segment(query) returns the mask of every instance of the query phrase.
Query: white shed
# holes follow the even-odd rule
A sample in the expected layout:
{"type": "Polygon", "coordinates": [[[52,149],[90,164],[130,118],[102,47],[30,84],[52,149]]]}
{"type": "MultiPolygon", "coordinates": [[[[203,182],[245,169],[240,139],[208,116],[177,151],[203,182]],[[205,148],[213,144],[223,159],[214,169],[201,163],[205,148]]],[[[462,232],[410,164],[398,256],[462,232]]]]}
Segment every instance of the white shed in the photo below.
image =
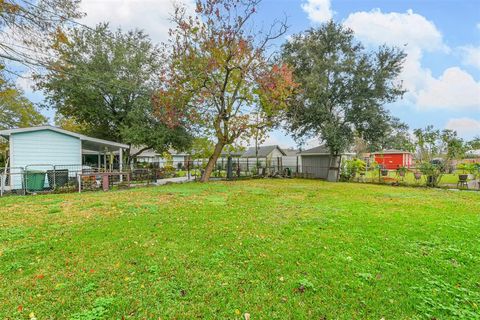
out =
{"type": "Polygon", "coordinates": [[[355,154],[351,153],[345,153],[341,155],[335,157],[330,155],[329,149],[326,146],[322,145],[300,152],[302,173],[308,174],[314,178],[325,179],[329,181],[336,181],[338,180],[340,164],[341,164],[342,158],[350,158],[355,154]]]}

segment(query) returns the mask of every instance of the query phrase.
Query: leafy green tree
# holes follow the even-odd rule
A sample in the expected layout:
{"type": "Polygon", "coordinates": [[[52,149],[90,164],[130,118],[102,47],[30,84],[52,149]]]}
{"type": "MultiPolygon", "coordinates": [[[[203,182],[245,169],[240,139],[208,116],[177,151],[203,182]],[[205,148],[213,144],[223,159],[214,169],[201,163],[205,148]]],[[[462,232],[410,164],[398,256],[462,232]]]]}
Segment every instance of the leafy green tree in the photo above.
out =
{"type": "Polygon", "coordinates": [[[458,137],[457,132],[453,130],[446,129],[441,132],[441,140],[443,144],[442,153],[447,164],[451,166],[453,160],[458,160],[464,158],[465,154],[468,149],[468,145],[462,138],[458,137]]]}
{"type": "Polygon", "coordinates": [[[207,137],[197,137],[193,140],[191,149],[189,150],[191,155],[192,159],[196,160],[200,160],[207,159],[212,153],[214,149],[214,143],[207,137]]]}
{"type": "Polygon", "coordinates": [[[45,92],[47,102],[65,119],[71,119],[87,133],[96,137],[122,142],[139,148],[138,152],[129,154],[128,162],[143,151],[152,148],[160,153],[172,148],[182,151],[190,145],[191,136],[182,124],[174,128],[168,127],[154,116],[151,101],[151,96],[154,88],[158,87],[160,65],[158,48],[153,45],[147,35],[140,31],[122,33],[120,29],[115,32],[110,31],[107,24],[100,24],[94,29],[75,29],[65,43],[60,43],[56,49],[56,58],[49,62],[48,73],[38,76],[38,87],[45,92]]]}
{"type": "Polygon", "coordinates": [[[417,160],[420,162],[431,162],[434,158],[439,156],[441,151],[441,132],[433,127],[432,125],[428,125],[425,129],[420,128],[416,129],[413,132],[416,139],[417,155],[417,160]]]}
{"type": "Polygon", "coordinates": [[[414,130],[414,134],[416,138],[417,154],[417,162],[419,162],[421,171],[432,178],[432,179],[426,183],[431,186],[437,186],[444,172],[450,171],[454,170],[453,161],[463,158],[469,146],[462,139],[458,137],[455,131],[446,129],[442,131],[436,129],[431,125],[430,125],[423,129],[419,128],[414,130]]]}
{"type": "Polygon", "coordinates": [[[401,122],[398,118],[390,117],[389,121],[384,121],[383,128],[379,131],[384,133],[384,135],[377,138],[369,145],[369,151],[373,152],[383,150],[391,149],[407,151],[411,152],[415,152],[415,145],[410,134],[408,130],[410,128],[405,123],[401,122]]]}
{"type": "MultiPolygon", "coordinates": [[[[6,81],[0,73],[0,130],[14,128],[36,126],[47,123],[47,118],[42,115],[28,99],[24,96],[22,91],[6,81]]],[[[1,138],[0,139],[0,167],[3,167],[8,154],[8,143],[1,138]]]]}
{"type": "Polygon", "coordinates": [[[331,179],[338,179],[338,155],[350,148],[356,136],[360,136],[368,144],[378,143],[390,128],[391,117],[383,105],[394,101],[404,93],[400,83],[397,79],[406,56],[400,49],[381,46],[375,51],[367,51],[359,42],[355,41],[353,31],[331,21],[319,27],[293,36],[282,47],[282,60],[294,68],[294,81],[301,84],[301,89],[294,99],[289,100],[290,106],[286,119],[289,128],[296,139],[304,139],[310,136],[319,137],[329,149],[331,154],[331,167],[337,167],[329,175],[331,179]]]}
{"type": "Polygon", "coordinates": [[[436,158],[441,158],[447,162],[456,159],[460,159],[464,157],[466,152],[470,145],[458,136],[456,131],[447,129],[441,131],[435,128],[431,125],[430,125],[423,129],[419,128],[414,130],[414,134],[416,138],[416,143],[418,155],[418,159],[422,162],[429,162],[436,158]]]}
{"type": "Polygon", "coordinates": [[[1,79],[0,80],[0,129],[5,129],[23,127],[38,126],[47,123],[47,119],[35,108],[31,101],[26,98],[21,90],[1,79]]]}
{"type": "Polygon", "coordinates": [[[468,144],[470,148],[471,149],[476,150],[480,149],[480,136],[476,136],[478,137],[474,137],[474,139],[472,139],[472,140],[468,142],[468,144]]]}
{"type": "Polygon", "coordinates": [[[88,134],[89,130],[88,126],[85,124],[80,122],[72,117],[66,117],[61,114],[57,112],[54,117],[54,122],[57,127],[73,132],[80,133],[84,134],[82,133],[88,134]]]}
{"type": "Polygon", "coordinates": [[[263,33],[256,29],[252,22],[252,17],[255,13],[260,0],[204,0],[197,1],[195,17],[188,16],[184,7],[177,8],[173,20],[175,26],[170,34],[170,41],[165,51],[165,67],[162,76],[162,82],[155,98],[156,109],[159,117],[174,126],[182,119],[187,119],[204,134],[213,138],[215,146],[210,156],[201,181],[208,180],[224,147],[235,143],[251,134],[251,128],[257,125],[256,114],[271,118],[277,118],[286,107],[286,101],[295,87],[289,66],[274,63],[269,57],[268,48],[271,43],[283,35],[287,29],[285,23],[279,23],[263,33]]]}

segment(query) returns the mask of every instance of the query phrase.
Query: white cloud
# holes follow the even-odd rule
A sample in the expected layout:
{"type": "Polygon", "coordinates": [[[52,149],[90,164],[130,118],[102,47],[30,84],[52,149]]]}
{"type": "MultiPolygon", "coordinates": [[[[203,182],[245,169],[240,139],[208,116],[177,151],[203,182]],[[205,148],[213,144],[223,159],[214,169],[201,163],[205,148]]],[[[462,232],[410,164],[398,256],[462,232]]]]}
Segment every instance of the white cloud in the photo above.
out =
{"type": "Polygon", "coordinates": [[[321,23],[326,22],[332,19],[334,13],[331,8],[330,0],[307,0],[307,2],[301,5],[302,9],[307,13],[310,21],[316,23],[321,23]]]}
{"type": "Polygon", "coordinates": [[[404,13],[383,13],[378,9],[367,12],[357,12],[350,14],[344,22],[344,25],[352,29],[359,40],[367,46],[376,46],[386,44],[392,46],[397,46],[405,50],[407,56],[402,73],[400,77],[407,92],[404,99],[414,106],[418,98],[419,91],[424,89],[428,82],[433,79],[430,70],[422,67],[421,62],[424,51],[441,51],[446,52],[449,50],[443,41],[442,35],[433,23],[424,17],[409,10],[404,13]]]}
{"type": "MultiPolygon", "coordinates": [[[[101,22],[110,22],[111,27],[117,28],[120,27],[125,30],[137,29],[141,29],[146,31],[154,42],[159,42],[166,41],[168,36],[168,30],[172,25],[169,19],[173,13],[173,8],[174,0],[82,0],[80,9],[88,15],[80,21],[90,26],[93,26],[101,22]]],[[[194,6],[194,0],[177,1],[186,4],[188,8],[193,10],[194,6]]]]}
{"type": "MultiPolygon", "coordinates": [[[[444,43],[442,35],[433,22],[409,9],[406,13],[384,13],[377,9],[369,12],[357,12],[350,14],[343,23],[354,31],[356,36],[366,45],[377,46],[383,44],[398,46],[405,50],[407,56],[402,73],[400,77],[407,92],[405,99],[419,108],[426,109],[472,109],[477,110],[480,106],[480,86],[469,73],[457,67],[447,68],[440,77],[435,78],[429,69],[422,66],[422,57],[424,52],[438,52],[449,53],[451,49],[444,43]]],[[[472,63],[471,59],[475,59],[477,53],[469,49],[468,62],[472,63]]]]}
{"type": "Polygon", "coordinates": [[[442,50],[448,52],[448,48],[443,42],[442,35],[433,22],[421,15],[409,10],[405,13],[396,13],[398,12],[384,13],[377,9],[367,12],[357,12],[350,14],[344,22],[344,25],[354,30],[356,36],[363,42],[376,45],[381,44],[393,45],[403,47],[408,51],[417,51],[419,50],[432,51],[442,50]]]}
{"type": "Polygon", "coordinates": [[[472,76],[463,70],[457,67],[453,67],[445,70],[443,74],[437,79],[433,78],[428,80],[426,87],[419,92],[417,103],[417,106],[421,108],[439,108],[457,110],[463,108],[471,108],[480,112],[480,82],[476,82],[472,76]]]}
{"type": "Polygon", "coordinates": [[[470,65],[480,69],[480,45],[479,47],[469,46],[468,46],[459,47],[463,57],[463,63],[466,65],[470,65]]]}
{"type": "Polygon", "coordinates": [[[460,136],[470,138],[479,134],[480,134],[480,120],[478,120],[470,118],[458,118],[454,119],[450,119],[446,125],[446,129],[449,129],[457,131],[457,132],[460,136]]]}

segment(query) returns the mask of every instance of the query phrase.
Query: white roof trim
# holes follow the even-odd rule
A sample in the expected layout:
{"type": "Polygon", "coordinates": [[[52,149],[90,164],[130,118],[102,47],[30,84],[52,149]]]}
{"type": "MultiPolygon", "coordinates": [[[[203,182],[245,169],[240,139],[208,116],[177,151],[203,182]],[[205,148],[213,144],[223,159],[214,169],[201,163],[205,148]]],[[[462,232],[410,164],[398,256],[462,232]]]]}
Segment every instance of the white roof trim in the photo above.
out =
{"type": "Polygon", "coordinates": [[[390,154],[412,154],[412,153],[408,151],[394,150],[388,150],[384,151],[372,152],[373,155],[390,154]]]}
{"type": "Polygon", "coordinates": [[[89,137],[82,134],[76,133],[56,127],[52,126],[39,126],[37,127],[19,128],[15,129],[1,130],[0,133],[1,136],[8,137],[12,134],[18,133],[31,132],[45,130],[49,130],[71,136],[78,138],[83,141],[87,141],[100,144],[107,145],[115,147],[127,149],[129,146],[125,144],[115,142],[96,138],[89,137]]]}
{"type": "MultiPolygon", "coordinates": [[[[330,155],[330,153],[298,153],[298,155],[303,156],[311,156],[326,155],[330,155]]],[[[339,154],[338,156],[345,155],[355,155],[355,153],[341,153],[343,154],[339,154]]]]}

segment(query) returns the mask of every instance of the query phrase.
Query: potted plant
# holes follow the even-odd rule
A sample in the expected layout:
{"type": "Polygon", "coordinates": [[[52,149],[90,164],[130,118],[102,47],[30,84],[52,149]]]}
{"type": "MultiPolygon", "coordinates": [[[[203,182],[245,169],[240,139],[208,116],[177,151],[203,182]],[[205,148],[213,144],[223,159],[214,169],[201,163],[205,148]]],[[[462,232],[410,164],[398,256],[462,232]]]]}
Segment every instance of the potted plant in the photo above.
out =
{"type": "Polygon", "coordinates": [[[414,174],[415,181],[416,179],[417,181],[421,179],[422,173],[420,171],[415,171],[414,174]]]}
{"type": "Polygon", "coordinates": [[[429,162],[425,162],[421,163],[420,168],[421,173],[425,175],[426,177],[426,182],[427,186],[432,187],[437,187],[443,175],[444,171],[444,167],[442,162],[435,162],[431,161],[429,162]]]}
{"type": "Polygon", "coordinates": [[[468,178],[472,179],[472,180],[476,179],[476,175],[478,171],[477,166],[475,163],[468,163],[467,166],[466,170],[468,173],[468,178]]]}
{"type": "Polygon", "coordinates": [[[397,172],[399,176],[403,178],[404,177],[405,177],[407,171],[408,171],[407,167],[403,166],[401,166],[397,168],[397,172]]]}
{"type": "Polygon", "coordinates": [[[458,175],[459,181],[467,181],[468,177],[467,170],[468,172],[469,167],[467,163],[461,163],[457,166],[457,170],[461,170],[463,172],[458,175]]]}
{"type": "Polygon", "coordinates": [[[388,169],[387,169],[382,165],[380,165],[380,171],[382,176],[385,177],[388,175],[388,169]]]}

